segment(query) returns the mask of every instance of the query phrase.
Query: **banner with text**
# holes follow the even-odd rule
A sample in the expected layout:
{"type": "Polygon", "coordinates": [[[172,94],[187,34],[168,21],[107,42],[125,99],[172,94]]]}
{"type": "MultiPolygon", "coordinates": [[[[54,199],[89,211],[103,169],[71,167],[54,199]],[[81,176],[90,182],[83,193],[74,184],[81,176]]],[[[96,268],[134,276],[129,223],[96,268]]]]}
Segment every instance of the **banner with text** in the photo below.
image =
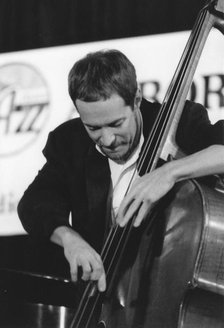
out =
{"type": "MultiPolygon", "coordinates": [[[[162,102],[164,96],[189,36],[189,32],[176,33],[124,39],[74,45],[0,54],[0,235],[24,234],[24,232],[16,212],[18,202],[25,190],[45,161],[42,152],[49,131],[61,123],[77,115],[67,92],[67,75],[74,62],[90,52],[102,49],[118,49],[125,53],[135,66],[143,95],[150,100],[162,102]]],[[[213,122],[224,117],[224,40],[218,31],[214,30],[210,34],[199,63],[189,94],[189,98],[205,105],[213,122]]]]}

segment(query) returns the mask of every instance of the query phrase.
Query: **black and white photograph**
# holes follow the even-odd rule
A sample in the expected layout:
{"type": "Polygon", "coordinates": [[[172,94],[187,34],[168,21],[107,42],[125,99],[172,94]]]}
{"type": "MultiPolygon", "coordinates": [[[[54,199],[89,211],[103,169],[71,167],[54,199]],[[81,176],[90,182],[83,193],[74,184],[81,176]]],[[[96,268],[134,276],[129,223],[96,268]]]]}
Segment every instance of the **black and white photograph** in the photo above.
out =
{"type": "Polygon", "coordinates": [[[0,0],[0,328],[224,328],[224,0],[146,0],[0,0]]]}

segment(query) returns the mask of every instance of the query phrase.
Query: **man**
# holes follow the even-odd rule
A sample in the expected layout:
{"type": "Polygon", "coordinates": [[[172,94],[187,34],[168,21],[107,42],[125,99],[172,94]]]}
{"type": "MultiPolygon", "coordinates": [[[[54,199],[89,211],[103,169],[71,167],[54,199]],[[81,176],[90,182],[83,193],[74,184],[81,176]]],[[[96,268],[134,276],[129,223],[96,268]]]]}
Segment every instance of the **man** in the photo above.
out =
{"type": "Polygon", "coordinates": [[[78,277],[78,268],[82,268],[82,280],[96,280],[100,291],[106,290],[106,278],[100,254],[108,227],[116,222],[122,227],[136,214],[134,226],[138,227],[147,217],[153,205],[171,189],[175,183],[181,180],[224,172],[224,145],[223,121],[211,126],[205,107],[187,101],[180,121],[176,138],[180,147],[189,155],[182,159],[167,163],[150,173],[136,179],[131,189],[125,197],[125,192],[136,165],[137,160],[159,110],[159,104],[151,103],[142,98],[137,85],[135,69],[125,55],[115,50],[107,50],[89,54],[74,65],[69,74],[69,93],[81,117],[64,123],[51,132],[43,152],[47,161],[33,182],[25,192],[18,206],[18,213],[25,229],[35,237],[44,237],[63,247],[65,256],[69,263],[72,280],[76,281],[78,277]],[[112,193],[112,211],[109,200],[112,193]],[[69,212],[72,216],[72,222],[69,224],[69,212]]]}

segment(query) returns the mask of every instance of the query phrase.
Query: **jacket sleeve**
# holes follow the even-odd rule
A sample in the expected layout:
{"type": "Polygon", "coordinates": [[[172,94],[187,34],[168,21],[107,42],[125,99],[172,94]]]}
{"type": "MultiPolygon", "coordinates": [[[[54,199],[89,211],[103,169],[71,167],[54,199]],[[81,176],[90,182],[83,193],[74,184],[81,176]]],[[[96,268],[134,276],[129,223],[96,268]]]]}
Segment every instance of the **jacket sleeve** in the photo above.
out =
{"type": "Polygon", "coordinates": [[[206,148],[211,145],[216,144],[224,144],[224,120],[221,120],[211,125],[206,108],[200,104],[189,101],[186,102],[178,127],[176,137],[176,141],[178,145],[186,154],[190,154],[206,148]]]}
{"type": "Polygon", "coordinates": [[[68,192],[66,184],[66,169],[63,159],[62,146],[55,142],[55,134],[51,132],[48,138],[47,143],[43,151],[43,153],[46,158],[46,163],[38,173],[36,177],[25,192],[18,205],[18,214],[24,228],[29,234],[36,238],[49,238],[56,227],[63,225],[69,226],[69,218],[70,206],[68,192]]]}

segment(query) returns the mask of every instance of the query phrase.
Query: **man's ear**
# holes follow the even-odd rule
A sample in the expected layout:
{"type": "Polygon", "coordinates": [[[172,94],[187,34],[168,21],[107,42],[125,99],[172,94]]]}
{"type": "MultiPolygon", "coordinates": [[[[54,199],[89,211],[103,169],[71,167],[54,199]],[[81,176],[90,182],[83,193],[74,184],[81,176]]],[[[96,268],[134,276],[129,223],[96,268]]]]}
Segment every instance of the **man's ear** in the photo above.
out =
{"type": "Polygon", "coordinates": [[[135,104],[135,107],[139,108],[141,104],[142,98],[142,96],[140,88],[138,87],[137,91],[136,92],[135,101],[134,106],[135,104]]]}

